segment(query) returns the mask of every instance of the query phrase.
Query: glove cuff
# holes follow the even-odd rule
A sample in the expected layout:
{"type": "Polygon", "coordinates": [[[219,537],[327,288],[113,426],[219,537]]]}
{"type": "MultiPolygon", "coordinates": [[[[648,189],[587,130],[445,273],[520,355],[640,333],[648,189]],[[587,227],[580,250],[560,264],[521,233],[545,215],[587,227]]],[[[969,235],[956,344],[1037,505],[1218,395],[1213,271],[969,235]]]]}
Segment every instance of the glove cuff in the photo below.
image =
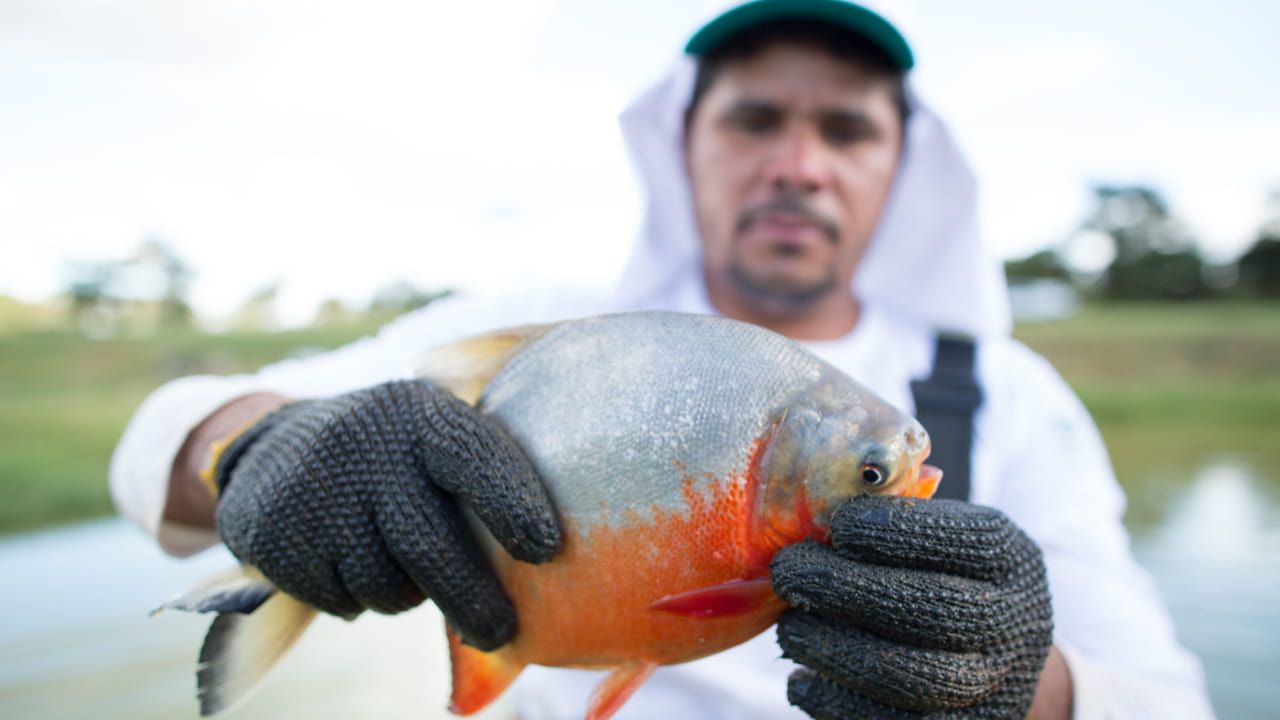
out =
{"type": "Polygon", "coordinates": [[[210,458],[208,463],[199,473],[200,479],[215,498],[220,498],[230,483],[231,475],[239,460],[252,444],[270,430],[294,414],[299,406],[309,403],[299,402],[284,405],[264,412],[253,417],[227,436],[210,443],[210,458]]]}

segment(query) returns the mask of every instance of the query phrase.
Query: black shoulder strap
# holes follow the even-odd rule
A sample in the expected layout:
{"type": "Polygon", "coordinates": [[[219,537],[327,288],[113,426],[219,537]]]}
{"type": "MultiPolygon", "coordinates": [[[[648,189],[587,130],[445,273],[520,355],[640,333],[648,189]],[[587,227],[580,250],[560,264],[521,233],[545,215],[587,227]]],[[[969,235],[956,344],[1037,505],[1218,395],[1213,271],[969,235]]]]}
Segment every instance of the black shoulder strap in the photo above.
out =
{"type": "Polygon", "coordinates": [[[930,377],[911,381],[917,418],[929,433],[932,443],[932,452],[927,462],[943,470],[943,478],[935,497],[968,500],[970,493],[970,475],[975,410],[981,405],[983,394],[976,380],[975,363],[975,342],[971,337],[941,333],[937,338],[934,366],[930,377]]]}

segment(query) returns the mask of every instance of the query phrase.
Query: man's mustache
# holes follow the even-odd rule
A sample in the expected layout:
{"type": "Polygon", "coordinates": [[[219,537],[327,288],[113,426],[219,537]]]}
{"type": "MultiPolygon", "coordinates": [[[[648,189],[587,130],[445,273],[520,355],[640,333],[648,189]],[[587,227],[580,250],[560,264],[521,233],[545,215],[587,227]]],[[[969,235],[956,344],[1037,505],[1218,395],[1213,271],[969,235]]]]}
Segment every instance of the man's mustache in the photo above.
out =
{"type": "Polygon", "coordinates": [[[792,195],[782,195],[765,203],[746,209],[740,214],[735,230],[736,234],[741,234],[747,230],[764,215],[775,214],[785,214],[799,217],[817,226],[833,244],[837,244],[839,239],[839,230],[837,224],[792,195]]]}

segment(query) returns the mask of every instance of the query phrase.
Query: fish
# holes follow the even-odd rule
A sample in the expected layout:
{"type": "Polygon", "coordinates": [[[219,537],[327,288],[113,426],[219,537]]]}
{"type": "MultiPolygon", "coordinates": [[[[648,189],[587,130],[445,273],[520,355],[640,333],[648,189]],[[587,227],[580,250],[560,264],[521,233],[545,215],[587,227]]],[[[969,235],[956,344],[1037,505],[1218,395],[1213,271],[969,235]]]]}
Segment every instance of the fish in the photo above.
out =
{"type": "MultiPolygon", "coordinates": [[[[466,716],[487,707],[530,665],[611,670],[594,691],[584,714],[591,720],[604,720],[613,715],[659,666],[695,660],[744,642],[773,625],[786,607],[771,589],[768,563],[780,548],[806,540],[828,542],[831,515],[841,502],[858,495],[933,496],[942,471],[924,462],[931,450],[928,435],[919,422],[789,339],[757,326],[720,317],[666,312],[630,312],[513,328],[471,337],[430,351],[418,362],[417,375],[449,390],[502,427],[524,451],[548,489],[564,527],[563,548],[551,561],[536,565],[515,561],[474,519],[472,525],[517,611],[517,630],[512,642],[488,653],[465,644],[447,628],[452,678],[451,711],[466,716]]],[[[219,612],[202,647],[198,679],[202,714],[213,714],[239,702],[305,629],[315,612],[247,568],[204,584],[160,608],[219,612]]]]}

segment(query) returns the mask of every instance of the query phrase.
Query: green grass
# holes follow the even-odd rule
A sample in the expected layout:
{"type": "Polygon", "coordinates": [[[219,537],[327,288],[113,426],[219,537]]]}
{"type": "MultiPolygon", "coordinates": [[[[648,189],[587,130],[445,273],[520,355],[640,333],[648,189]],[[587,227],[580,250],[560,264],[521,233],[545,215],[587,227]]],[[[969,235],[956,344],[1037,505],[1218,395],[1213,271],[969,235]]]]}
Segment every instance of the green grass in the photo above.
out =
{"type": "Polygon", "coordinates": [[[71,331],[31,331],[0,335],[0,498],[0,532],[11,532],[114,512],[107,493],[107,467],[110,455],[131,414],[147,393],[168,379],[194,373],[230,373],[246,371],[307,348],[335,347],[376,330],[372,323],[274,334],[260,333],[205,334],[193,331],[170,332],[143,339],[88,340],[71,331]]]}
{"type": "MultiPolygon", "coordinates": [[[[246,371],[305,349],[334,347],[376,330],[375,321],[277,334],[172,332],[142,339],[89,340],[69,331],[26,331],[0,335],[0,498],[0,532],[10,532],[112,513],[106,482],[108,458],[130,415],[149,391],[168,379],[194,373],[229,373],[246,371]]],[[[1018,326],[1016,335],[1055,364],[1098,418],[1110,445],[1114,439],[1129,448],[1154,448],[1185,447],[1198,453],[1210,448],[1246,450],[1270,445],[1280,429],[1280,303],[1204,303],[1186,304],[1091,306],[1070,319],[1018,326]]],[[[1115,459],[1121,474],[1131,460],[1126,452],[1115,459]]]]}
{"type": "Polygon", "coordinates": [[[1138,424],[1171,432],[1181,429],[1212,433],[1230,444],[1232,434],[1253,434],[1280,430],[1280,303],[1170,303],[1087,306],[1081,313],[1065,320],[1019,325],[1015,335],[1052,361],[1103,426],[1138,424]]]}

